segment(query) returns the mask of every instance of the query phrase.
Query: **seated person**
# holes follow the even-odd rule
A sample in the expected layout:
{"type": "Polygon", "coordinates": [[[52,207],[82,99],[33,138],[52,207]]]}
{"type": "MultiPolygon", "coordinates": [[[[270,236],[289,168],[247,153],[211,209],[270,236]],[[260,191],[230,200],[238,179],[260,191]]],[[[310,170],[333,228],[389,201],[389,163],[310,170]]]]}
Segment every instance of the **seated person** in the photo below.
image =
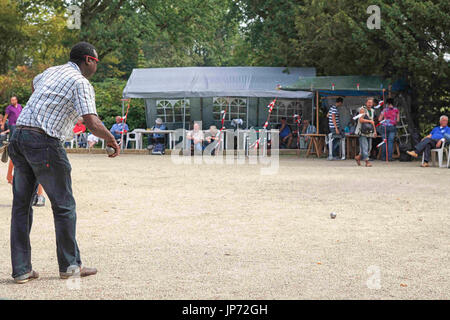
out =
{"type": "Polygon", "coordinates": [[[277,125],[276,129],[279,129],[280,145],[280,147],[289,148],[292,142],[292,138],[293,138],[291,127],[287,124],[286,119],[286,117],[282,117],[281,120],[281,124],[277,125]]]}
{"type": "Polygon", "coordinates": [[[420,153],[424,151],[424,163],[420,166],[425,167],[429,167],[428,163],[430,159],[431,153],[431,149],[440,148],[445,141],[446,137],[450,134],[450,129],[448,126],[448,117],[443,114],[440,118],[440,126],[435,127],[428,136],[425,137],[420,143],[416,145],[414,151],[406,151],[411,157],[417,158],[420,153]]]}
{"type": "MultiPolygon", "coordinates": [[[[316,129],[315,126],[311,125],[309,121],[309,120],[304,119],[303,121],[302,119],[302,124],[300,128],[301,131],[300,134],[312,134],[316,133],[316,129]]],[[[306,149],[309,141],[310,137],[300,135],[299,140],[299,144],[298,148],[301,149],[306,149]]]]}
{"type": "MultiPolygon", "coordinates": [[[[100,139],[91,133],[90,132],[87,138],[88,145],[89,149],[93,148],[99,141],[100,139]]],[[[101,118],[99,115],[99,119],[102,120],[101,118]]],[[[104,124],[104,122],[102,121],[103,126],[104,124]]]]}
{"type": "MultiPolygon", "coordinates": [[[[151,150],[153,147],[153,145],[157,143],[164,144],[165,140],[165,136],[164,134],[152,133],[154,134],[149,134],[148,141],[148,145],[147,149],[151,150]]],[[[154,126],[150,129],[155,131],[162,130],[167,130],[166,126],[163,122],[161,118],[157,118],[155,121],[155,126],[154,126]]]]}
{"type": "Polygon", "coordinates": [[[88,136],[87,140],[88,144],[88,148],[90,149],[94,147],[99,141],[99,138],[95,136],[91,133],[88,136]]]}
{"type": "Polygon", "coordinates": [[[126,139],[126,134],[129,130],[129,128],[127,124],[122,122],[122,117],[118,116],[116,116],[116,122],[112,127],[110,130],[114,137],[119,143],[122,138],[122,134],[123,132],[124,142],[126,139]]]}
{"type": "MultiPolygon", "coordinates": [[[[8,136],[8,133],[10,133],[10,131],[6,122],[5,124],[2,131],[0,128],[0,148],[3,144],[3,141],[6,141],[8,136]]],[[[3,121],[3,116],[4,115],[0,114],[0,123],[4,122],[3,121]]]]}
{"type": "Polygon", "coordinates": [[[193,130],[188,132],[187,135],[187,140],[188,146],[190,146],[192,142],[194,146],[194,151],[198,152],[202,152],[203,148],[202,145],[204,138],[204,134],[200,127],[199,123],[195,122],[193,126],[193,130]]]}
{"type": "MultiPolygon", "coordinates": [[[[219,139],[218,132],[219,134],[219,132],[216,126],[212,125],[211,125],[209,130],[204,134],[205,138],[204,143],[204,148],[206,148],[209,144],[213,143],[217,140],[219,139]]],[[[215,153],[215,149],[211,151],[211,155],[214,155],[215,153]]]]}
{"type": "Polygon", "coordinates": [[[84,133],[86,132],[86,127],[83,123],[84,121],[82,117],[80,117],[75,125],[73,129],[74,137],[78,143],[80,147],[84,147],[86,146],[86,142],[85,138],[83,134],[84,133]]]}

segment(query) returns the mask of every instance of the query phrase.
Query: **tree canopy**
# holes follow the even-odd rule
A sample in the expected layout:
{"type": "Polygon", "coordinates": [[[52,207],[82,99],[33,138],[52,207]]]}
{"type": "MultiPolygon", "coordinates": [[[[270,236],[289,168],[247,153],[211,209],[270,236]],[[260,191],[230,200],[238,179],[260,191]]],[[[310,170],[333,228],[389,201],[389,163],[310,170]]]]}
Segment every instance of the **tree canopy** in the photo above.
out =
{"type": "Polygon", "coordinates": [[[0,93],[3,105],[11,94],[17,91],[23,101],[28,99],[29,89],[24,89],[35,74],[47,66],[66,62],[72,44],[82,40],[93,43],[98,50],[100,61],[98,72],[93,80],[99,88],[117,90],[135,67],[211,66],[293,66],[316,67],[318,75],[380,75],[390,79],[404,79],[408,85],[416,121],[435,121],[438,114],[450,112],[450,62],[450,1],[428,0],[365,0],[356,2],[348,0],[155,0],[79,0],[75,1],[39,0],[30,1],[12,0],[0,0],[0,93]],[[73,4],[81,9],[81,29],[67,28],[68,9],[73,4]],[[369,29],[367,25],[369,5],[378,5],[381,13],[380,29],[369,29]]]}

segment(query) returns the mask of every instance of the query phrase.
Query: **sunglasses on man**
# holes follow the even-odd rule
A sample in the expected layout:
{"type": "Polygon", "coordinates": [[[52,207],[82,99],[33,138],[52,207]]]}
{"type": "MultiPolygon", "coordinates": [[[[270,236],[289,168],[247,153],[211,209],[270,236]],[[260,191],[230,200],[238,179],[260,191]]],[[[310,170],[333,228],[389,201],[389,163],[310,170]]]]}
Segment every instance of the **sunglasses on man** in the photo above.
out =
{"type": "Polygon", "coordinates": [[[98,59],[94,57],[89,55],[85,55],[85,57],[86,57],[95,61],[96,61],[96,65],[97,64],[99,63],[99,59],[98,59]]]}

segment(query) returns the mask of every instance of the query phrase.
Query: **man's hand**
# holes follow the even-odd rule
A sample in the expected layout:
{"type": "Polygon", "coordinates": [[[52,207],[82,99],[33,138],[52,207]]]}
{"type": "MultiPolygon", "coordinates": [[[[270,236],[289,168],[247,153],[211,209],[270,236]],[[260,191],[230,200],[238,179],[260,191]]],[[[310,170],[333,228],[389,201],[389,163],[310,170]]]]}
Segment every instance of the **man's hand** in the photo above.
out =
{"type": "Polygon", "coordinates": [[[107,146],[112,147],[116,152],[108,157],[112,158],[118,156],[120,152],[120,148],[111,132],[105,128],[105,127],[99,119],[97,115],[93,114],[82,115],[87,127],[91,132],[95,136],[101,138],[105,140],[107,146]]]}
{"type": "Polygon", "coordinates": [[[114,149],[115,151],[116,152],[108,157],[112,158],[117,157],[120,153],[120,149],[119,145],[118,145],[116,140],[113,138],[114,139],[109,139],[104,142],[106,142],[106,146],[108,146],[114,149]]]}
{"type": "Polygon", "coordinates": [[[337,127],[336,130],[336,134],[338,134],[339,136],[340,132],[340,131],[337,127]]]}
{"type": "Polygon", "coordinates": [[[442,140],[439,140],[436,144],[436,148],[439,149],[440,148],[442,144],[442,140]]]}

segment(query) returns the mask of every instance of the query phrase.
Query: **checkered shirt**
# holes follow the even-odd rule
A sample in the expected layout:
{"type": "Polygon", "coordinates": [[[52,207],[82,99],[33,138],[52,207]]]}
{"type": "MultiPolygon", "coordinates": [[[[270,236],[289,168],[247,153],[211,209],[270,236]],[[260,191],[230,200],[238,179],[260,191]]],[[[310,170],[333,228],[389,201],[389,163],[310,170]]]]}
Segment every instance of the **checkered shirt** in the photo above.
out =
{"type": "Polygon", "coordinates": [[[26,106],[21,113],[16,124],[26,126],[37,127],[43,129],[48,135],[59,139],[63,141],[72,136],[72,130],[76,122],[78,117],[88,114],[96,114],[95,94],[94,89],[87,79],[82,75],[78,66],[72,62],[66,64],[49,68],[42,73],[36,76],[33,81],[34,91],[29,100],[26,106]]]}

